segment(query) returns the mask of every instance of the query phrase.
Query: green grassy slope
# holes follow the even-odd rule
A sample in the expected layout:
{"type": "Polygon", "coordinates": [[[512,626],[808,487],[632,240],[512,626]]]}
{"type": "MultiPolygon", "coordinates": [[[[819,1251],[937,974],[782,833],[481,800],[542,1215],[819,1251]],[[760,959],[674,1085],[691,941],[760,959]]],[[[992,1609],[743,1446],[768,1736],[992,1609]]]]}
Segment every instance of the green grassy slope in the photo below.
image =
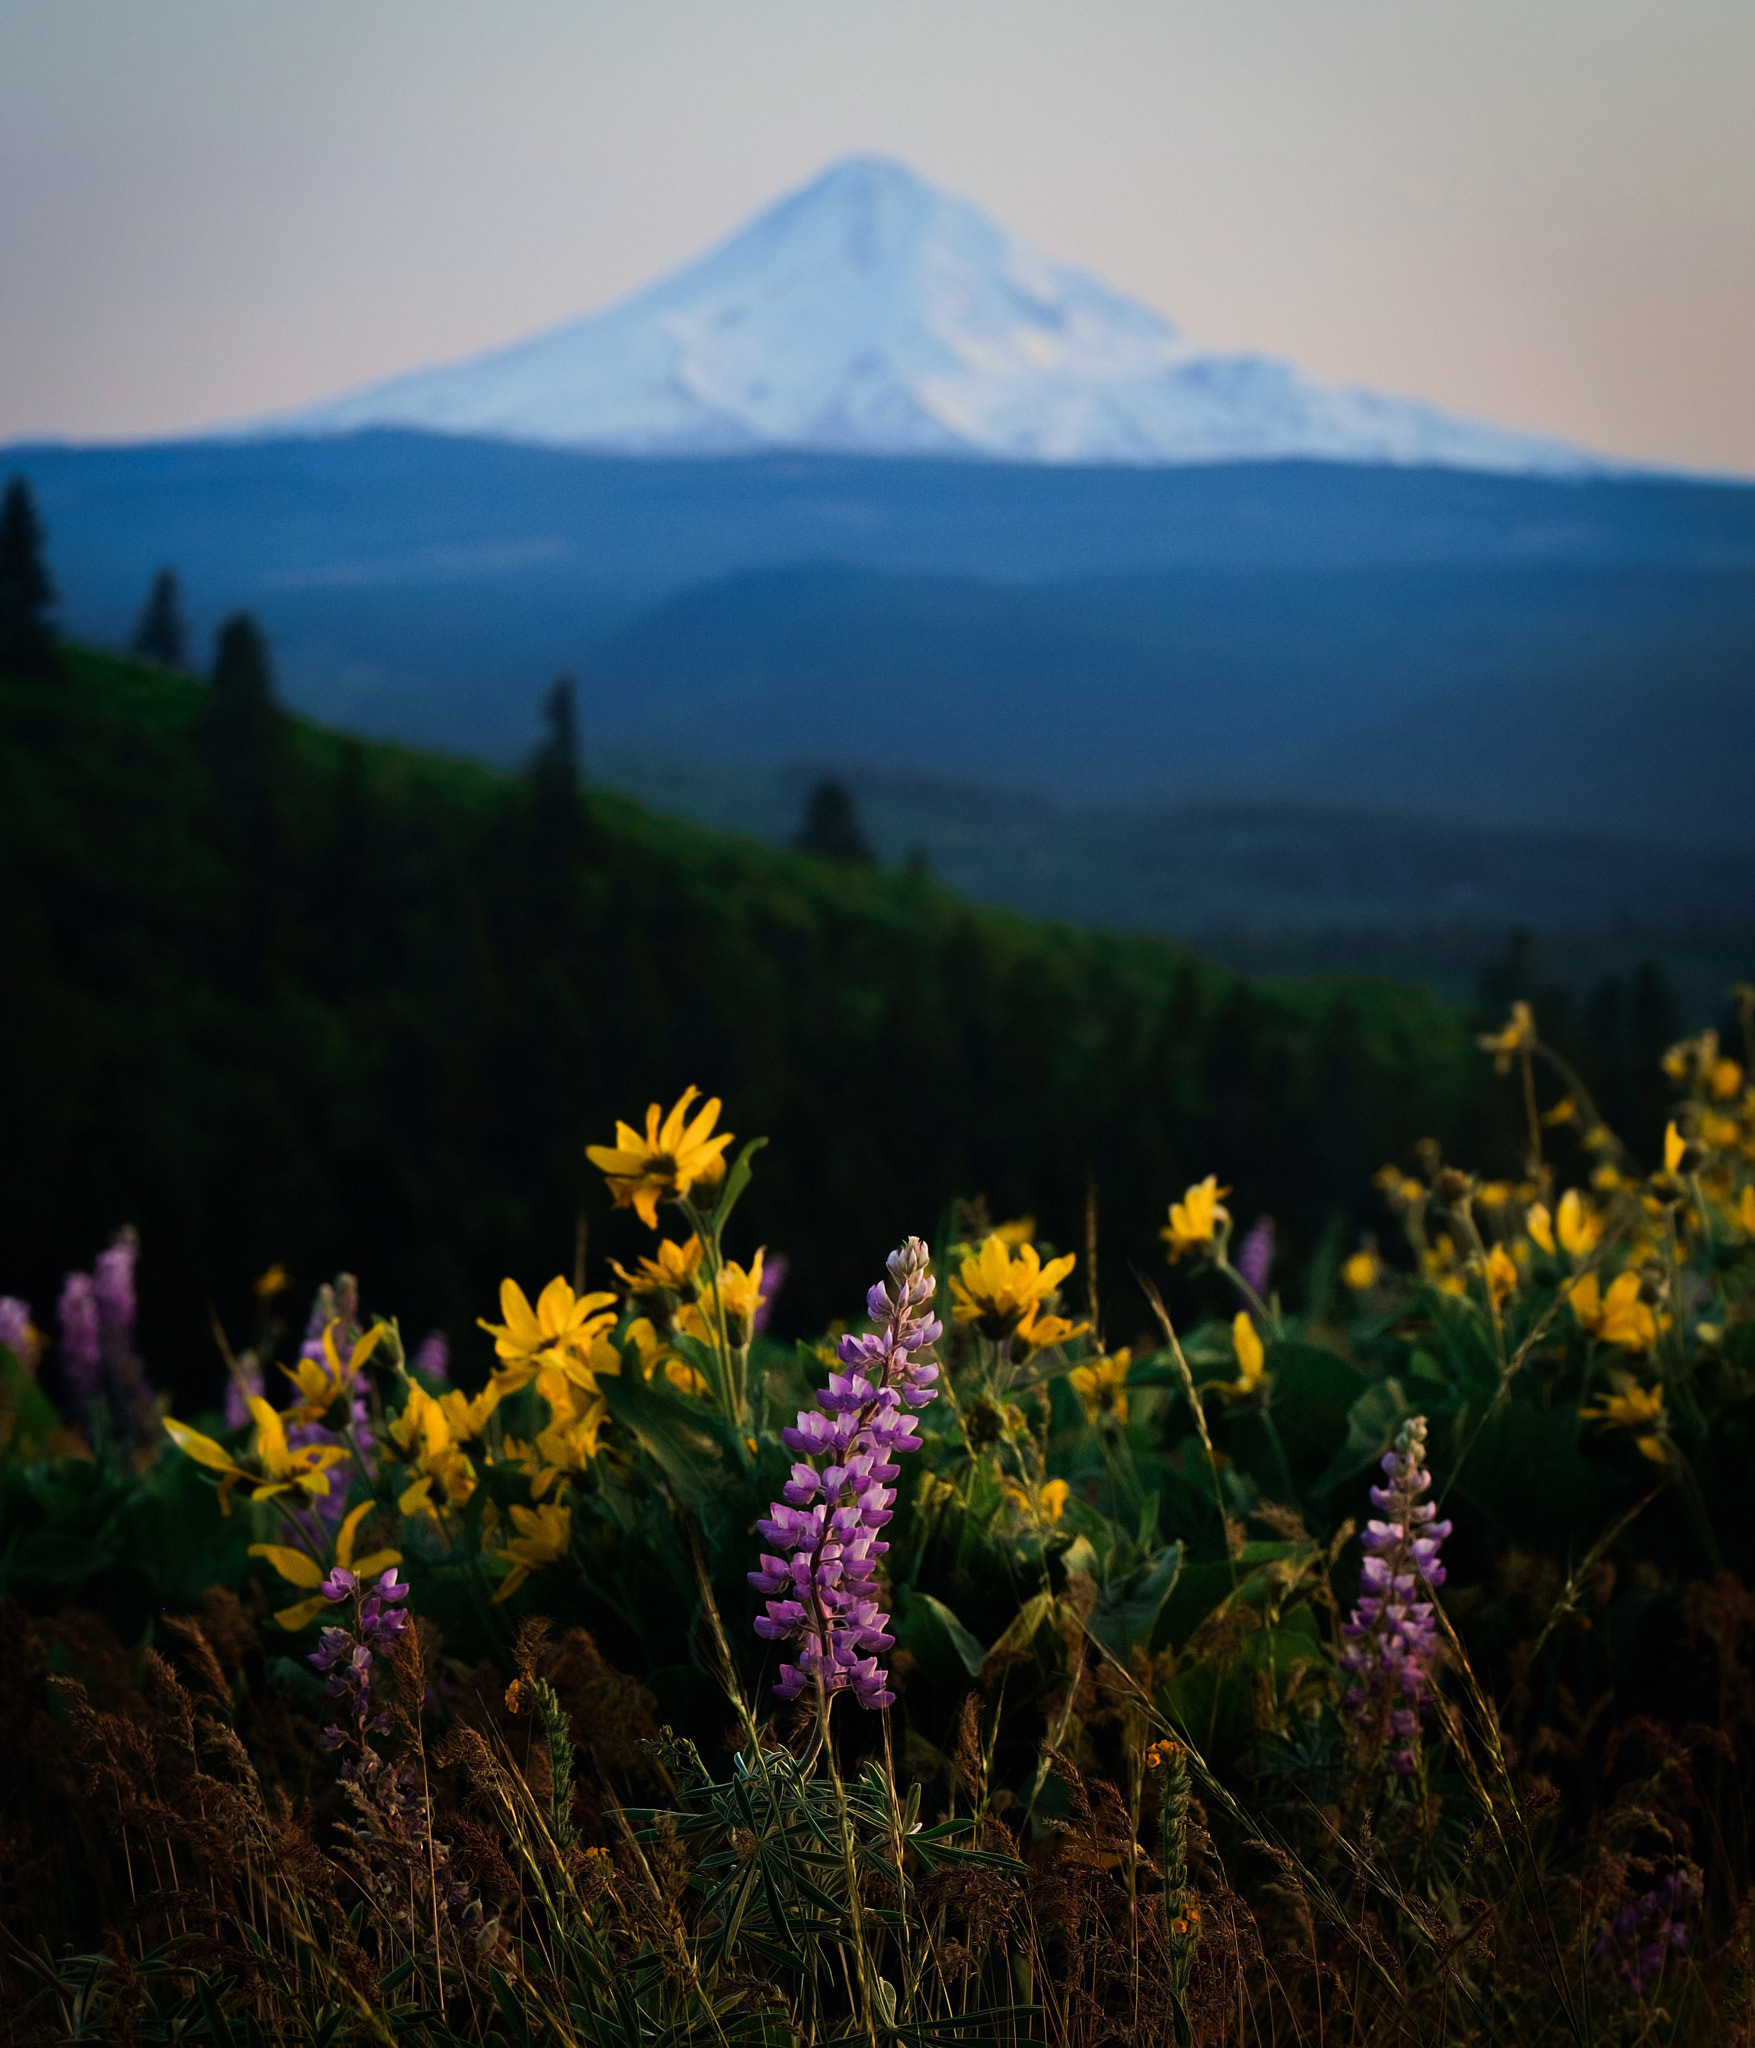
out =
{"type": "MultiPolygon", "coordinates": [[[[1305,1250],[1378,1160],[1430,1131],[1482,1147],[1485,1088],[1461,1017],[1420,992],[1377,983],[1248,983],[1158,939],[1103,936],[973,909],[925,879],[835,866],[650,816],[625,799],[593,796],[576,841],[558,840],[529,783],[288,722],[272,766],[272,803],[244,827],[201,733],[204,685],[118,659],[74,652],[64,683],[0,682],[0,956],[6,966],[0,1290],[30,1294],[45,1321],[60,1279],[126,1220],[143,1230],[143,1320],[154,1369],[192,1392],[212,1381],[208,1307],[246,1326],[250,1276],[282,1259],[299,1290],[344,1264],[363,1274],[368,1305],[463,1337],[509,1271],[531,1285],[572,1264],[577,1216],[589,1218],[591,1274],[642,1236],[630,1216],[612,1214],[581,1147],[690,1081],[724,1095],[732,1129],[774,1137],[738,1226],[793,1261],[779,1326],[805,1328],[855,1304],[876,1248],[932,1224],[949,1198],[984,1191],[997,1215],[1031,1207],[1062,1242],[1082,1241],[1086,1173],[1101,1187],[1107,1283],[1119,1297],[1128,1259],[1151,1259],[1166,1197],[1213,1167],[1305,1250]]],[[[1136,1301],[1113,1308],[1112,1334],[1130,1335],[1136,1301]]]]}

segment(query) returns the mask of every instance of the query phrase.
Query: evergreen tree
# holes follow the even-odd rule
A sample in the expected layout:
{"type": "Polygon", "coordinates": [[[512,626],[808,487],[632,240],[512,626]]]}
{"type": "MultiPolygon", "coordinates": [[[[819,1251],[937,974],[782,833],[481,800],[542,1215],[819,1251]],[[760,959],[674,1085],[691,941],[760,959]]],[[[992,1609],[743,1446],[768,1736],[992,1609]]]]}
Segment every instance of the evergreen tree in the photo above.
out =
{"type": "Polygon", "coordinates": [[[47,616],[56,596],[43,556],[45,536],[28,483],[21,477],[10,482],[0,509],[0,672],[24,676],[52,676],[60,672],[54,632],[47,616]]]}
{"type": "Polygon", "coordinates": [[[247,612],[226,618],[218,633],[211,695],[202,717],[202,747],[229,820],[239,837],[267,854],[274,840],[275,794],[279,778],[284,721],[276,701],[268,642],[258,622],[247,612]]]}
{"type": "Polygon", "coordinates": [[[533,806],[533,851],[538,871],[552,883],[563,883],[583,850],[586,833],[585,809],[580,788],[580,767],[575,686],[571,676],[558,676],[545,698],[542,709],[543,736],[530,765],[533,806]]]}
{"type": "Polygon", "coordinates": [[[165,567],[155,576],[131,643],[133,652],[143,658],[173,669],[184,668],[187,656],[187,631],[182,609],[179,581],[173,569],[165,567]]]}
{"type": "Polygon", "coordinates": [[[839,781],[826,779],[817,783],[808,798],[801,827],[792,843],[795,849],[835,860],[871,865],[875,856],[860,823],[856,803],[850,791],[839,781]]]}

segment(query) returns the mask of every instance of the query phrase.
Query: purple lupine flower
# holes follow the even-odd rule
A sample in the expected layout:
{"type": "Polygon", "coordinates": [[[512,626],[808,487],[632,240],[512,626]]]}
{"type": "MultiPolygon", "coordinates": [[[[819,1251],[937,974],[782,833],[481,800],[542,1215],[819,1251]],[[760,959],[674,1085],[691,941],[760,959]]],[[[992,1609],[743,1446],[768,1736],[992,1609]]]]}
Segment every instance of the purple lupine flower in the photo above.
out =
{"type": "Polygon", "coordinates": [[[1271,1216],[1262,1216],[1253,1224],[1241,1242],[1235,1261],[1237,1271],[1256,1296],[1265,1298],[1275,1250],[1275,1227],[1271,1216]]]}
{"type": "Polygon", "coordinates": [[[61,1370],[77,1412],[87,1414],[103,1395],[101,1326],[92,1276],[85,1273],[68,1273],[65,1278],[57,1309],[61,1370]]]}
{"type": "Polygon", "coordinates": [[[1636,1996],[1642,1996],[1662,1970],[1669,1951],[1687,1949],[1686,1911],[1699,1895],[1700,1883],[1694,1872],[1673,1869],[1639,1899],[1624,1906],[1591,1948],[1591,1960],[1608,1963],[1636,1996]]]}
{"type": "Polygon", "coordinates": [[[448,1381],[450,1358],[449,1344],[444,1332],[434,1329],[425,1336],[417,1350],[413,1363],[416,1372],[440,1383],[448,1381]]]}
{"type": "Polygon", "coordinates": [[[106,1354],[131,1349],[137,1309],[135,1270],[139,1249],[138,1237],[130,1227],[118,1232],[109,1248],[94,1260],[92,1283],[102,1343],[106,1354]]]}
{"type": "Polygon", "coordinates": [[[759,1301],[753,1319],[753,1331],[757,1333],[765,1331],[769,1324],[775,1299],[783,1287],[789,1271],[789,1262],[783,1253],[777,1253],[765,1258],[758,1284],[759,1301]]]}
{"type": "Polygon", "coordinates": [[[227,1376],[224,1404],[224,1424],[228,1431],[243,1427],[252,1420],[247,1403],[250,1398],[265,1398],[264,1374],[254,1351],[245,1351],[236,1359],[236,1372],[227,1376]]]}
{"type": "Polygon", "coordinates": [[[351,1599],[355,1606],[354,1627],[326,1626],[320,1632],[318,1649],[308,1655],[308,1662],[326,1674],[324,1690],[333,1698],[343,1701],[349,1726],[332,1724],[321,1730],[320,1745],[328,1751],[350,1743],[357,1753],[355,1763],[368,1757],[367,1735],[388,1731],[392,1721],[387,1713],[372,1713],[371,1680],[375,1656],[388,1650],[407,1625],[407,1616],[401,1609],[409,1594],[393,1566],[381,1574],[375,1586],[369,1586],[349,1570],[337,1565],[319,1588],[324,1598],[335,1604],[351,1599]]]}
{"type": "Polygon", "coordinates": [[[96,1304],[104,1368],[117,1409],[140,1435],[153,1434],[157,1415],[156,1400],[134,1345],[134,1329],[137,1311],[135,1269],[139,1254],[139,1239],[132,1227],[124,1227],[94,1262],[92,1285],[96,1304]]]}
{"type": "Polygon", "coordinates": [[[868,1312],[878,1331],[842,1337],[837,1355],[845,1371],[832,1374],[814,1409],[802,1410],[782,1439],[797,1458],[788,1483],[757,1530],[771,1546],[748,1582],[766,1597],[766,1611],[754,1627],[767,1640],[797,1642],[796,1662],[782,1664],[776,1694],[787,1701],[813,1686],[824,1703],[836,1691],[850,1690],[866,1709],[886,1708],[895,1698],[877,1657],[894,1643],[878,1601],[877,1565],[889,1548],[879,1534],[892,1517],[897,1457],[919,1447],[915,1414],[935,1398],[938,1364],[924,1354],[943,1332],[929,1305],[936,1288],[925,1243],[910,1237],[887,1259],[885,1279],[868,1292],[868,1312]]]}
{"type": "MultiPolygon", "coordinates": [[[[288,1449],[297,1450],[315,1446],[348,1448],[350,1441],[364,1459],[369,1460],[373,1442],[370,1411],[364,1399],[356,1395],[351,1404],[349,1422],[344,1430],[338,1431],[314,1422],[292,1424],[287,1431],[288,1449]]],[[[328,1494],[317,1497],[310,1505],[310,1511],[332,1530],[340,1525],[347,1511],[346,1487],[332,1484],[328,1494]]]]}
{"type": "Polygon", "coordinates": [[[1447,1575],[1437,1553],[1453,1525],[1435,1520],[1436,1508],[1418,1499],[1432,1484],[1424,1465],[1427,1424],[1423,1415],[1407,1421],[1381,1462],[1387,1484],[1371,1488],[1370,1500],[1383,1518],[1368,1521],[1362,1540],[1366,1552],[1360,1596],[1341,1632],[1352,1646],[1340,1660],[1351,1681],[1342,1700],[1359,1725],[1364,1744],[1373,1754],[1392,1742],[1391,1760],[1399,1773],[1410,1776],[1415,1769],[1421,1707],[1430,1687],[1438,1634],[1432,1601],[1418,1596],[1443,1584],[1447,1575]]]}
{"type": "Polygon", "coordinates": [[[20,1298],[0,1295],[0,1345],[9,1348],[27,1372],[34,1369],[40,1341],[32,1321],[30,1304],[20,1298]]]}

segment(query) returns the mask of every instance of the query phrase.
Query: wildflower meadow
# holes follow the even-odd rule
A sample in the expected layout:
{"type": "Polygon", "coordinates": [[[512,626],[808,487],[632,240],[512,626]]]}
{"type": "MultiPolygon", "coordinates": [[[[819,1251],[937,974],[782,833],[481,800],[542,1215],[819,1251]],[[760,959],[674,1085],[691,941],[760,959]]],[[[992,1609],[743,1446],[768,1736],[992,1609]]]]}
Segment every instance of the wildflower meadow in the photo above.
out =
{"type": "Polygon", "coordinates": [[[862,1247],[870,1287],[818,1341],[782,1345],[768,1330],[787,1260],[741,1227],[765,1141],[693,1085],[579,1145],[646,1247],[636,1259],[509,1275],[468,1336],[406,1331],[363,1273],[295,1302],[281,1268],[256,1277],[254,1327],[214,1325],[210,1398],[172,1404],[135,1348],[135,1279],[152,1241],[124,1231],[49,1303],[1,1300],[4,1799],[0,1918],[8,2037],[23,2042],[618,2044],[721,2043],[1716,2043],[1755,2042],[1755,1916],[1747,1804],[1755,1755],[1755,989],[1737,990],[1742,1044],[1705,1032],[1667,1052],[1662,1126],[1619,1134],[1523,1003],[1480,1046],[1517,1110],[1520,1169],[1491,1180],[1426,1144],[1376,1176],[1377,1230],[1294,1272],[1227,1163],[1164,1196],[1156,1261],[1111,1270],[1097,1186],[1081,1243],[1063,1246],[957,1190],[911,1234],[862,1247]]]}

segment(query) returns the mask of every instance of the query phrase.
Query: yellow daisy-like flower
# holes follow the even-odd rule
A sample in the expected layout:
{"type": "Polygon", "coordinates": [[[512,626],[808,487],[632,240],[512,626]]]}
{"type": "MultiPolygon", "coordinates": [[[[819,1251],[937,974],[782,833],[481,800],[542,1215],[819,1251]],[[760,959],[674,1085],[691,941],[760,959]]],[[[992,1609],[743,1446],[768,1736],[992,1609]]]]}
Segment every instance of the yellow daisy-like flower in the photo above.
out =
{"type": "Polygon", "coordinates": [[[949,1281],[955,1321],[975,1324],[982,1334],[999,1343],[1009,1339],[1030,1321],[1076,1265],[1076,1255],[1068,1254],[1042,1265],[1033,1243],[1020,1243],[1014,1256],[997,1233],[989,1235],[978,1248],[965,1253],[959,1272],[949,1281]]]}
{"type": "Polygon", "coordinates": [[[296,1424],[328,1422],[329,1427],[343,1427],[349,1419],[355,1385],[363,1365],[380,1342],[384,1326],[377,1323],[351,1346],[345,1360],[338,1345],[339,1319],[332,1319],[323,1332],[321,1361],[301,1357],[294,1368],[280,1368],[298,1389],[299,1399],[288,1418],[296,1424]]]}
{"type": "Polygon", "coordinates": [[[1374,1246],[1366,1245],[1357,1250],[1343,1263],[1340,1276],[1344,1285],[1354,1292],[1365,1293],[1377,1284],[1382,1270],[1381,1259],[1374,1246]]]}
{"type": "Polygon", "coordinates": [[[1662,1465],[1669,1463],[1668,1450],[1660,1434],[1664,1421],[1664,1389],[1660,1386],[1650,1389],[1631,1385],[1580,1410],[1580,1419],[1604,1426],[1637,1431],[1636,1448],[1652,1462],[1662,1465]]]}
{"type": "Polygon", "coordinates": [[[614,1323],[617,1303],[613,1293],[599,1292],[576,1296],[566,1280],[558,1276],[543,1289],[534,1310],[516,1281],[506,1278],[501,1287],[502,1326],[478,1319],[479,1325],[495,1337],[500,1364],[495,1376],[502,1393],[513,1393],[543,1370],[554,1367],[613,1373],[619,1370],[619,1357],[610,1345],[599,1341],[614,1323]]]}
{"type": "Polygon", "coordinates": [[[330,1489],[328,1469],[348,1457],[343,1447],[311,1445],[294,1451],[287,1447],[285,1418],[264,1399],[255,1395],[247,1403],[256,1428],[253,1469],[238,1460],[218,1442],[166,1416],[163,1427],[176,1445],[196,1462],[220,1474],[219,1499],[222,1515],[230,1512],[229,1495],[239,1489],[254,1501],[296,1491],[307,1499],[327,1496],[330,1489]]]}
{"type": "Polygon", "coordinates": [[[1228,1226],[1231,1219],[1221,1200],[1231,1189],[1219,1187],[1215,1175],[1209,1174],[1203,1181],[1187,1188],[1183,1200],[1170,1206],[1168,1224],[1158,1233],[1168,1244],[1168,1259],[1173,1264],[1186,1254],[1214,1242],[1220,1223],[1228,1226]]]}
{"type": "Polygon", "coordinates": [[[1093,1423],[1107,1417],[1118,1426],[1125,1426],[1128,1418],[1128,1398],[1126,1383],[1131,1366],[1131,1350],[1122,1349],[1113,1354],[1074,1368],[1069,1375],[1069,1382],[1080,1398],[1088,1421],[1093,1423]]]}
{"type": "Polygon", "coordinates": [[[604,1173],[617,1207],[632,1206],[649,1228],[657,1228],[657,1204],[662,1200],[682,1200],[696,1184],[710,1184],[722,1178],[726,1170],[723,1155],[734,1134],[728,1132],[712,1135],[722,1106],[718,1098],[709,1099],[691,1120],[688,1114],[700,1091],[691,1085],[666,1116],[658,1103],[649,1104],[644,1135],[618,1120],[615,1146],[588,1146],[586,1157],[604,1173]]]}
{"type": "Polygon", "coordinates": [[[1573,1283],[1566,1297],[1579,1326],[1595,1337],[1631,1351],[1647,1351],[1655,1344],[1658,1332],[1654,1310],[1640,1298],[1639,1274],[1631,1271],[1620,1273],[1605,1293],[1600,1290],[1595,1273],[1587,1273],[1573,1283]]]}
{"type": "Polygon", "coordinates": [[[536,1468],[531,1485],[532,1496],[539,1500],[564,1478],[585,1474],[597,1452],[601,1430],[609,1418],[607,1404],[595,1385],[586,1388],[566,1373],[551,1368],[539,1375],[536,1388],[550,1409],[550,1423],[536,1435],[533,1449],[536,1468]]]}
{"type": "Polygon", "coordinates": [[[630,1272],[614,1259],[608,1261],[630,1296],[639,1297],[667,1294],[685,1300],[694,1295],[704,1248],[698,1235],[691,1235],[682,1245],[666,1239],[660,1241],[655,1257],[641,1257],[635,1271],[630,1272]]]}
{"type": "Polygon", "coordinates": [[[388,1425],[388,1436],[403,1460],[416,1474],[397,1500],[403,1515],[438,1514],[432,1490],[439,1487],[444,1507],[462,1508],[476,1487],[474,1466],[457,1441],[445,1405],[414,1383],[405,1407],[388,1425]]]}
{"type": "MultiPolygon", "coordinates": [[[[378,1504],[369,1500],[356,1506],[344,1520],[336,1536],[335,1563],[361,1579],[374,1577],[402,1561],[402,1553],[394,1548],[382,1548],[357,1559],[354,1552],[359,1526],[378,1504]]],[[[282,1579],[308,1593],[321,1585],[326,1574],[324,1567],[301,1550],[282,1545],[263,1543],[251,1545],[248,1554],[266,1559],[282,1579]]],[[[319,1593],[278,1610],[273,1617],[279,1628],[294,1632],[302,1629],[330,1603],[319,1593]]]]}
{"type": "Polygon", "coordinates": [[[534,1510],[513,1504],[509,1512],[517,1533],[504,1544],[502,1554],[513,1568],[494,1597],[494,1605],[511,1597],[534,1572],[565,1557],[570,1545],[570,1508],[546,1502],[534,1510]]]}

